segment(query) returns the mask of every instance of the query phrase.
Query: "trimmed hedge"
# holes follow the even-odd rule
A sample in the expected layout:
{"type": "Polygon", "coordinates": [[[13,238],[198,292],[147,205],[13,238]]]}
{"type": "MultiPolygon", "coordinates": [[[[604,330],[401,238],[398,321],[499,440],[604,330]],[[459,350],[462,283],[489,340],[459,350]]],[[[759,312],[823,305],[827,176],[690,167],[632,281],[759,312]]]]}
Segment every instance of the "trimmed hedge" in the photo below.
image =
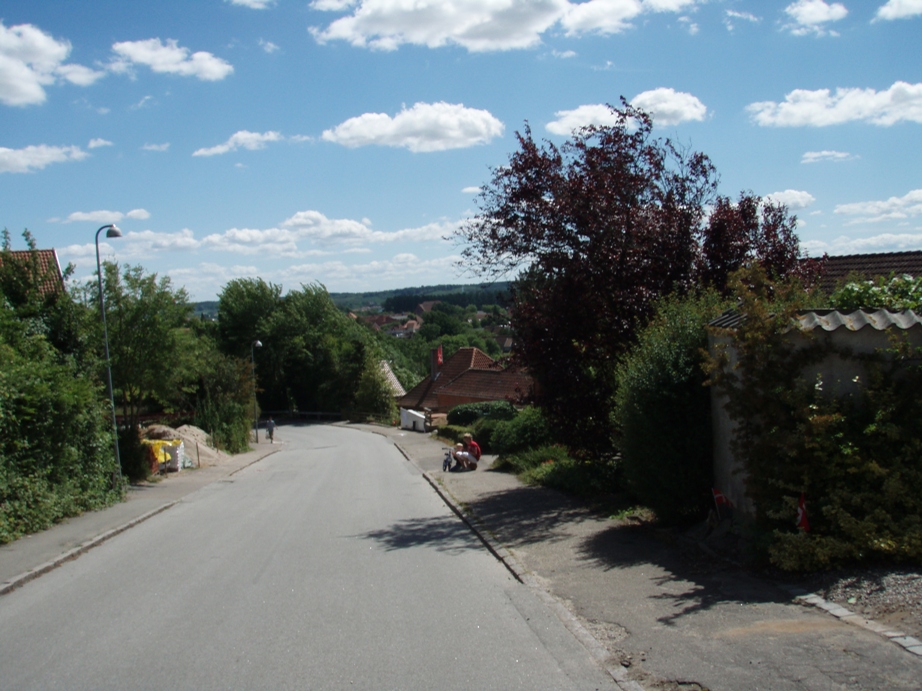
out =
{"type": "Polygon", "coordinates": [[[706,323],[721,312],[721,299],[713,293],[698,297],[672,298],[662,302],[654,319],[640,332],[637,343],[621,363],[617,371],[618,388],[613,415],[619,438],[624,479],[628,489],[639,502],[653,509],[660,521],[670,524],[691,522],[705,515],[710,504],[710,490],[712,478],[712,439],[709,391],[705,386],[701,350],[707,347],[706,323]]]}
{"type": "Polygon", "coordinates": [[[454,425],[471,425],[479,419],[510,420],[516,416],[517,411],[510,401],[490,401],[465,404],[458,405],[447,414],[447,423],[454,425]]]}

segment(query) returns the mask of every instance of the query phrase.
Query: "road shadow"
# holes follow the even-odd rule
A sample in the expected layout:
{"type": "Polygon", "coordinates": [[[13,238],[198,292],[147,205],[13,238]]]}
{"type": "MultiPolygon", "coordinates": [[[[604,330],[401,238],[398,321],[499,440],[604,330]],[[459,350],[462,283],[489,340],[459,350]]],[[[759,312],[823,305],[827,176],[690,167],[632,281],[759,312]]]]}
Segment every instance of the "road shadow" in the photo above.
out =
{"type": "Polygon", "coordinates": [[[429,517],[401,520],[387,527],[366,532],[352,537],[374,540],[383,546],[386,551],[390,551],[420,547],[428,547],[444,553],[457,554],[467,551],[482,549],[482,543],[453,515],[451,516],[429,517]]]}

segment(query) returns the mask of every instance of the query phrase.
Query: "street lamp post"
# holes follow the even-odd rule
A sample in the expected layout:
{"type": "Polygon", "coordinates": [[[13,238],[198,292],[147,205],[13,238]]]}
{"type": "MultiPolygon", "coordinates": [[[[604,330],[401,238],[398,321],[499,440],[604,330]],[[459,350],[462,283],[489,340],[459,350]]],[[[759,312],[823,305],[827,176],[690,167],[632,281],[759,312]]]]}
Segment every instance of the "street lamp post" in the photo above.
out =
{"type": "Polygon", "coordinates": [[[262,347],[261,341],[256,340],[251,343],[251,365],[253,377],[254,426],[255,441],[258,445],[258,412],[256,396],[256,384],[255,361],[255,356],[254,349],[258,347],[262,347]]]}
{"type": "Polygon", "coordinates": [[[108,336],[103,288],[99,247],[99,238],[101,231],[106,230],[106,238],[117,238],[122,237],[122,232],[113,223],[100,227],[97,231],[95,237],[99,299],[104,331],[104,339],[106,360],[108,392],[110,400],[114,437],[114,446],[116,462],[116,472],[113,476],[113,482],[121,486],[122,478],[120,456],[118,442],[118,431],[114,399],[108,336]]]}

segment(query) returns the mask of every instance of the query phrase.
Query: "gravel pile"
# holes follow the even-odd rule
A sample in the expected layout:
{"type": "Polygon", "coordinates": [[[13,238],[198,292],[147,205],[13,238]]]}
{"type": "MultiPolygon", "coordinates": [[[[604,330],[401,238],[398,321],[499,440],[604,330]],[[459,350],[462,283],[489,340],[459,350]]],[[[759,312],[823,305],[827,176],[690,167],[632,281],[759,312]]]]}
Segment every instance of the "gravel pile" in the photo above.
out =
{"type": "Polygon", "coordinates": [[[922,637],[922,569],[910,568],[868,568],[841,570],[815,576],[807,586],[819,595],[856,613],[918,638],[922,637]]]}

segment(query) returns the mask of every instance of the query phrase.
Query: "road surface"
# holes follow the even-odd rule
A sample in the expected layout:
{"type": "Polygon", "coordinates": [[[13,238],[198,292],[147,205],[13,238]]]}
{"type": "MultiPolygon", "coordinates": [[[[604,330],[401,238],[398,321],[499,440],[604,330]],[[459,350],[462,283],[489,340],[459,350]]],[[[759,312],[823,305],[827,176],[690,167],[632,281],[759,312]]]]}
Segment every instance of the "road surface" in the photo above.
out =
{"type": "Polygon", "coordinates": [[[355,430],[319,425],[279,429],[283,451],[190,495],[179,504],[0,599],[0,688],[13,689],[613,689],[614,683],[531,590],[514,580],[435,494],[418,472],[384,437],[355,430]]]}

